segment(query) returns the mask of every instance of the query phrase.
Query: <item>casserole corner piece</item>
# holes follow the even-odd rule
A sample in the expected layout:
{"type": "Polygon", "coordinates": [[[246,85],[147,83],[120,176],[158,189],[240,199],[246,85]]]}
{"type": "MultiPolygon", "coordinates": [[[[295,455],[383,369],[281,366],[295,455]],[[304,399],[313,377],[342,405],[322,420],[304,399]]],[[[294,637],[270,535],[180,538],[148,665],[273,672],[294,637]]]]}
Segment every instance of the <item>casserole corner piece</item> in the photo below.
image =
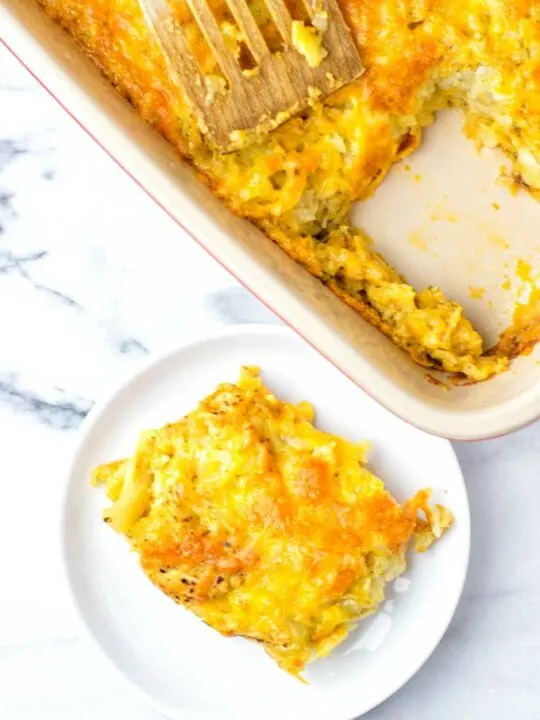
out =
{"type": "Polygon", "coordinates": [[[95,468],[91,483],[105,486],[111,505],[104,512],[104,521],[128,539],[146,575],[160,590],[226,637],[239,636],[259,643],[281,668],[302,680],[308,662],[328,655],[362,619],[376,612],[385,597],[385,585],[404,572],[408,547],[424,553],[454,522],[450,509],[429,503],[430,491],[421,489],[409,500],[400,505],[366,466],[368,447],[322,431],[313,426],[314,410],[309,402],[289,403],[282,401],[263,385],[257,367],[243,367],[237,383],[223,383],[182,419],[140,434],[133,456],[95,468]]]}

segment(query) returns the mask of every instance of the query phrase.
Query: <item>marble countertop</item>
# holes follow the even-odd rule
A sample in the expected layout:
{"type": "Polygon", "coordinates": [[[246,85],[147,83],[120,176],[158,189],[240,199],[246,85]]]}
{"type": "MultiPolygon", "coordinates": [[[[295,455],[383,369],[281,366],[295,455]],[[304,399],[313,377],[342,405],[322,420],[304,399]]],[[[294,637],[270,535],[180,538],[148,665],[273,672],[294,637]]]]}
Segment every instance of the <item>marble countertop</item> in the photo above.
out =
{"type": "MultiPolygon", "coordinates": [[[[0,715],[3,720],[157,720],[157,716],[130,693],[84,636],[66,592],[59,552],[59,516],[65,468],[79,424],[95,401],[143,356],[187,338],[193,333],[232,323],[278,321],[184,234],[116,167],[0,45],[0,484],[2,503],[0,530],[0,715]]],[[[467,718],[538,720],[540,713],[540,526],[538,522],[540,423],[497,441],[456,445],[470,493],[472,517],[472,558],[464,595],[450,629],[426,666],[394,697],[368,715],[371,720],[451,720],[467,718]]]]}

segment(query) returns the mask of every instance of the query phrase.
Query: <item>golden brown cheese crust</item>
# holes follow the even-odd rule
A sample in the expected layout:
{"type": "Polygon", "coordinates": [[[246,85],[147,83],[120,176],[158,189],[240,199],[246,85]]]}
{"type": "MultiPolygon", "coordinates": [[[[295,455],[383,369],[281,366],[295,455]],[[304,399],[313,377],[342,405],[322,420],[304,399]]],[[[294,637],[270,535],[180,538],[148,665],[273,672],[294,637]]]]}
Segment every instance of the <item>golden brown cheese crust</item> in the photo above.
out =
{"type": "MultiPolygon", "coordinates": [[[[371,195],[392,164],[418,146],[422,131],[439,108],[455,105],[466,111],[466,131],[484,145],[501,147],[514,161],[515,181],[540,194],[540,61],[535,49],[540,42],[540,0],[341,0],[340,4],[361,53],[366,72],[359,80],[301,116],[293,118],[252,148],[225,155],[211,153],[180,93],[168,75],[161,53],[143,20],[137,0],[40,0],[46,11],[72,33],[116,86],[138,109],[144,119],[157,128],[196,168],[232,211],[255,222],[288,253],[424,365],[462,374],[476,382],[504,370],[508,364],[507,343],[501,342],[493,352],[485,354],[481,339],[465,319],[460,308],[433,288],[418,294],[387,265],[381,275],[381,262],[360,233],[347,225],[351,203],[371,195]],[[425,334],[419,333],[418,314],[424,316],[425,334]]],[[[175,3],[180,20],[188,24],[193,46],[206,72],[216,72],[215,63],[180,0],[175,3]]],[[[214,9],[233,51],[239,51],[238,36],[221,0],[213,0],[214,9]]],[[[520,341],[519,329],[513,328],[513,349],[537,342],[539,331],[529,333],[526,341],[520,341]]],[[[251,8],[262,24],[268,24],[262,0],[251,0],[251,8]]]]}
{"type": "Polygon", "coordinates": [[[113,504],[104,517],[116,530],[128,536],[146,574],[163,591],[226,636],[239,635],[260,642],[281,667],[297,675],[313,657],[324,656],[347,635],[354,623],[374,611],[383,598],[385,583],[405,570],[405,551],[414,535],[417,550],[423,552],[453,522],[449,511],[439,506],[431,509],[427,490],[400,506],[385,489],[383,483],[365,468],[367,445],[352,443],[316,429],[312,424],[313,410],[308,403],[290,404],[278,400],[262,383],[255,368],[245,368],[237,385],[224,384],[181,421],[141,435],[134,457],[97,468],[92,479],[98,484],[105,483],[113,504]]]}

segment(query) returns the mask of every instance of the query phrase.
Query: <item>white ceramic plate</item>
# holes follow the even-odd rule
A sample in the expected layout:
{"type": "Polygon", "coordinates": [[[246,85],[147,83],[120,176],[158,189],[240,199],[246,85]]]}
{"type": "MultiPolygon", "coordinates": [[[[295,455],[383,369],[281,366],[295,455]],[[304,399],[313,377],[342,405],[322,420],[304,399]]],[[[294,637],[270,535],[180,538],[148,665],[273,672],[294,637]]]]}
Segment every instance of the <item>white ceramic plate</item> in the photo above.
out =
{"type": "Polygon", "coordinates": [[[469,555],[469,508],[463,479],[450,443],[424,433],[393,416],[355,386],[292,331],[279,327],[246,326],[233,328],[152,359],[86,419],[70,472],[64,520],[65,560],[74,597],[86,625],[109,659],[158,711],[172,718],[186,720],[308,720],[350,720],[377,705],[401,687],[421,666],[439,642],[453,614],[463,586],[469,555]],[[292,402],[307,398],[316,405],[318,426],[355,440],[369,438],[374,444],[370,465],[399,500],[405,500],[421,487],[434,487],[436,499],[443,501],[456,515],[456,523],[447,536],[424,556],[412,556],[405,577],[390,587],[383,610],[365,622],[328,658],[309,665],[308,687],[279,670],[259,646],[241,639],[226,639],[167,598],[146,579],[125,541],[99,519],[106,498],[87,483],[90,471],[95,465],[130,454],[140,429],[156,427],[181,417],[224,380],[235,381],[242,363],[260,366],[265,383],[282,398],[292,402]]]}

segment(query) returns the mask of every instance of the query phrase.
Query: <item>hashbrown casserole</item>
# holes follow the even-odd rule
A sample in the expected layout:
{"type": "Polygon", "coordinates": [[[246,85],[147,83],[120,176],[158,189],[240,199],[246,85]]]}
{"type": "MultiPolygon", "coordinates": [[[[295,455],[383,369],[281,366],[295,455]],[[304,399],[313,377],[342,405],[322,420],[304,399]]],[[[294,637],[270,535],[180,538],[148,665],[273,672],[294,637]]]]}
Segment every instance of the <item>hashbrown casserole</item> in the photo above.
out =
{"type": "Polygon", "coordinates": [[[143,571],[158,588],[225,636],[239,636],[257,641],[284,670],[300,677],[308,661],[328,655],[360,620],[375,612],[384,599],[385,584],[405,571],[408,546],[422,553],[454,522],[450,511],[440,505],[429,505],[429,490],[421,490],[411,499],[400,505],[385,488],[383,482],[366,468],[368,443],[354,443],[313,427],[314,410],[308,402],[294,404],[281,401],[263,385],[257,368],[244,367],[236,384],[224,383],[181,420],[141,434],[132,457],[95,468],[92,483],[105,486],[112,505],[104,511],[104,520],[126,537],[137,554],[143,571]]]}
{"type": "MultiPolygon", "coordinates": [[[[530,349],[539,337],[539,318],[529,313],[526,323],[508,328],[497,345],[487,352],[481,337],[466,318],[460,305],[446,298],[437,286],[416,291],[372,249],[370,238],[348,221],[352,204],[371,196],[392,165],[418,147],[423,129],[432,122],[437,111],[450,106],[464,111],[466,133],[482,145],[503,150],[513,163],[514,181],[539,197],[540,182],[540,0],[340,0],[340,5],[359,50],[365,70],[359,80],[295,117],[250,147],[225,155],[213,151],[201,133],[191,111],[170,76],[160,49],[144,20],[137,0],[39,0],[45,11],[73,35],[109,79],[151,125],[164,135],[232,211],[256,224],[286,252],[424,366],[456,374],[471,382],[484,380],[506,369],[511,358],[530,349]]],[[[183,0],[174,0],[178,20],[190,31],[192,46],[203,69],[220,86],[217,66],[183,0]]],[[[240,56],[244,49],[241,35],[222,0],[211,0],[214,12],[233,52],[240,56]]],[[[251,0],[250,7],[272,45],[273,29],[263,0],[251,0]]]]}

